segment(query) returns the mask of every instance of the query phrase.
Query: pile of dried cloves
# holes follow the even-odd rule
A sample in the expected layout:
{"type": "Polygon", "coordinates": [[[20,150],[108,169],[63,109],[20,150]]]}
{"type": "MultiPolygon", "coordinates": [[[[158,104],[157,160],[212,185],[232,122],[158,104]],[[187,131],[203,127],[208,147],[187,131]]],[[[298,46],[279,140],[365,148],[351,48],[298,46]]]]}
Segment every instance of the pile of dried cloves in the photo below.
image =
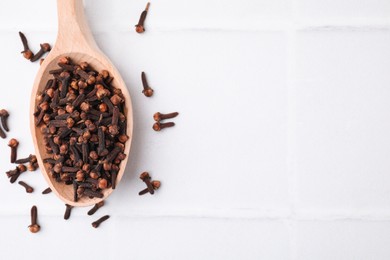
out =
{"type": "Polygon", "coordinates": [[[44,159],[49,173],[58,182],[63,182],[67,185],[73,185],[75,202],[82,196],[103,198],[102,190],[112,187],[114,190],[120,163],[127,157],[124,153],[125,143],[130,138],[126,135],[127,123],[125,113],[125,100],[121,90],[110,85],[113,79],[105,69],[100,72],[95,71],[86,61],[75,65],[68,57],[61,57],[58,61],[59,68],[49,72],[54,78],[49,79],[41,94],[37,95],[37,106],[34,115],[36,119],[35,123],[43,135],[46,152],[52,156],[44,159]]]}

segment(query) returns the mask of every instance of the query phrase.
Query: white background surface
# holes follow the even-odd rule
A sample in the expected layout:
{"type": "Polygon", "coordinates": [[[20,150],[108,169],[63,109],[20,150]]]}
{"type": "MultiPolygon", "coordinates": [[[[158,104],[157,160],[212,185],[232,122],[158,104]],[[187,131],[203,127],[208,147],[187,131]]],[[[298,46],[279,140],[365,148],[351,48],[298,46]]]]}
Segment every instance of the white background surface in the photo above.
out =
{"type": "MultiPolygon", "coordinates": [[[[143,36],[136,34],[133,27],[147,2],[141,1],[121,1],[85,0],[88,21],[98,44],[121,72],[131,94],[134,108],[134,138],[126,175],[105,206],[92,217],[86,216],[87,208],[75,208],[69,221],[63,220],[64,204],[53,195],[40,195],[47,186],[39,171],[24,174],[21,178],[35,187],[34,194],[26,194],[18,184],[10,185],[5,175],[0,180],[0,241],[1,259],[146,259],[310,259],[323,260],[390,259],[390,0],[332,0],[152,1],[143,36]],[[160,133],[151,130],[153,112],[180,111],[176,127],[160,133]],[[150,171],[152,177],[162,181],[162,188],[153,196],[138,197],[137,193],[145,186],[137,177],[143,171],[150,171]],[[34,235],[28,232],[29,210],[34,203],[38,206],[42,231],[34,235]],[[144,70],[156,94],[148,100],[141,93],[140,73],[144,70]],[[112,217],[95,231],[89,224],[104,213],[112,217]]],[[[13,167],[9,162],[8,138],[15,137],[20,140],[19,156],[27,155],[33,151],[28,124],[30,91],[39,65],[29,63],[19,54],[22,48],[17,32],[24,31],[34,51],[43,42],[54,44],[57,26],[56,1],[0,1],[1,94],[0,106],[9,110],[11,132],[6,140],[0,140],[3,150],[0,163],[3,172],[13,167]]]]}

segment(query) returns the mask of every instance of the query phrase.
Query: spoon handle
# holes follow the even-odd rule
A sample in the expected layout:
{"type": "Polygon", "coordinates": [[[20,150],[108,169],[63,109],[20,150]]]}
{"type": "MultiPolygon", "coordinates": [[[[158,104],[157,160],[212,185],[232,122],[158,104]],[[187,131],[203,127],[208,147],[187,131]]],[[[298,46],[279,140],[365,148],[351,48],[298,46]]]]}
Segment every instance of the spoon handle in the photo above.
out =
{"type": "Polygon", "coordinates": [[[75,51],[79,52],[83,52],[87,49],[94,48],[98,50],[96,43],[93,37],[85,17],[83,4],[83,0],[57,0],[58,18],[58,33],[56,42],[55,47],[65,52],[71,52],[75,51]]]}

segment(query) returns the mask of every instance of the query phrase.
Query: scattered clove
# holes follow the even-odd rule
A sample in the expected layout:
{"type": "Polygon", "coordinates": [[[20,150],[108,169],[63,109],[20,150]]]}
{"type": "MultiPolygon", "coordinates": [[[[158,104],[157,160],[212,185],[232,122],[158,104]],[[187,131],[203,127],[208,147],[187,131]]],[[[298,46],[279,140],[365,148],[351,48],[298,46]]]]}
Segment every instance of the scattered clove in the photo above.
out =
{"type": "Polygon", "coordinates": [[[154,122],[153,129],[153,130],[157,131],[161,131],[162,129],[175,126],[175,123],[174,122],[170,122],[164,123],[156,122],[155,124],[154,122]]]}
{"type": "Polygon", "coordinates": [[[146,18],[149,7],[150,6],[150,2],[148,2],[144,11],[141,13],[139,21],[137,25],[135,25],[136,28],[136,32],[139,33],[143,33],[145,30],[144,26],[144,22],[146,18]]]}
{"type": "Polygon", "coordinates": [[[160,120],[170,119],[175,117],[180,113],[176,112],[171,113],[167,114],[164,114],[157,112],[153,115],[154,120],[157,122],[162,121],[160,120]]]}
{"type": "Polygon", "coordinates": [[[6,135],[2,128],[0,126],[0,137],[4,139],[6,138],[6,135]]]}
{"type": "Polygon", "coordinates": [[[20,164],[13,170],[7,171],[6,174],[9,179],[10,177],[10,183],[13,183],[17,180],[21,173],[25,172],[27,170],[25,165],[21,164],[20,164]]]}
{"type": "Polygon", "coordinates": [[[21,39],[23,46],[24,50],[21,52],[23,55],[25,59],[30,60],[31,60],[31,59],[34,55],[30,49],[29,50],[28,42],[25,36],[22,32],[19,32],[19,35],[21,39]]]}
{"type": "Polygon", "coordinates": [[[14,162],[18,164],[31,163],[37,163],[37,159],[35,155],[30,154],[28,157],[19,159],[14,162]]]}
{"type": "Polygon", "coordinates": [[[147,97],[151,97],[153,95],[154,91],[151,87],[150,88],[146,79],[146,76],[144,72],[142,72],[141,76],[143,87],[143,89],[142,93],[147,97]]]}
{"type": "Polygon", "coordinates": [[[89,210],[87,214],[90,215],[94,215],[92,214],[97,213],[95,212],[105,204],[103,200],[99,202],[94,205],[94,207],[89,210]]]}
{"type": "Polygon", "coordinates": [[[51,193],[52,191],[50,187],[49,187],[42,191],[42,194],[45,194],[43,195],[51,193]]]}
{"type": "Polygon", "coordinates": [[[11,138],[8,144],[9,147],[11,147],[11,155],[10,159],[11,163],[15,163],[17,156],[17,148],[19,144],[19,143],[16,139],[12,138],[12,140],[11,138]]]}
{"type": "Polygon", "coordinates": [[[7,132],[9,132],[9,128],[8,125],[7,120],[9,116],[9,114],[7,110],[3,109],[1,109],[0,112],[0,116],[1,122],[3,129],[7,132]]]}
{"type": "Polygon", "coordinates": [[[27,170],[30,171],[36,171],[37,168],[38,170],[39,166],[37,162],[34,163],[29,163],[27,166],[27,170]]]}
{"type": "Polygon", "coordinates": [[[40,59],[45,53],[50,51],[51,49],[51,48],[50,44],[46,43],[42,43],[44,44],[40,44],[40,50],[29,60],[32,62],[34,62],[40,59]]]}
{"type": "Polygon", "coordinates": [[[145,172],[141,173],[141,174],[139,178],[147,185],[147,188],[150,194],[154,194],[154,188],[151,182],[151,178],[148,172],[145,172]]]}
{"type": "MultiPolygon", "coordinates": [[[[156,190],[160,188],[161,184],[161,182],[156,180],[153,180],[151,183],[153,187],[154,190],[156,190]]],[[[145,188],[145,189],[139,192],[139,194],[140,196],[146,194],[146,193],[150,193],[149,190],[149,188],[145,188]]],[[[152,195],[154,194],[152,193],[151,193],[152,195]]]]}
{"type": "Polygon", "coordinates": [[[105,220],[109,219],[110,216],[108,215],[106,215],[102,217],[97,220],[96,221],[92,223],[92,225],[94,228],[98,228],[102,222],[107,221],[105,220]]]}
{"type": "Polygon", "coordinates": [[[28,227],[30,231],[30,232],[35,233],[39,232],[40,231],[40,227],[37,223],[37,207],[34,205],[31,209],[31,225],[28,226],[28,227]]]}
{"type": "Polygon", "coordinates": [[[65,204],[66,208],[64,215],[64,219],[67,220],[70,218],[72,208],[74,207],[68,204],[65,204]]]}
{"type": "Polygon", "coordinates": [[[34,190],[32,187],[23,181],[20,181],[17,183],[24,187],[27,193],[32,193],[34,190]]]}

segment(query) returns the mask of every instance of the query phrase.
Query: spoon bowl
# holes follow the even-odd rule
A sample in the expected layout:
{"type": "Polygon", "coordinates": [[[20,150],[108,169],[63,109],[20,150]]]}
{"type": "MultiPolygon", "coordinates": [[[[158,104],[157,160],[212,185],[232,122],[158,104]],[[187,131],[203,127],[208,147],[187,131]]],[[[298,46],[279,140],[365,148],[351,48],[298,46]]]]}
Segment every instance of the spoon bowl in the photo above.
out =
{"type": "Polygon", "coordinates": [[[89,206],[107,198],[112,193],[113,189],[109,188],[102,190],[103,198],[95,198],[91,199],[85,196],[79,198],[77,202],[72,201],[74,193],[72,185],[66,185],[62,182],[57,182],[50,176],[48,167],[43,163],[43,159],[51,157],[46,151],[40,127],[35,125],[35,118],[33,114],[37,106],[36,96],[43,90],[47,82],[52,76],[49,71],[58,68],[58,61],[59,57],[65,56],[69,57],[76,64],[85,61],[96,71],[107,70],[114,79],[111,84],[122,91],[125,99],[124,113],[127,120],[127,134],[130,139],[126,142],[124,152],[127,156],[121,163],[116,182],[117,186],[120,181],[124,173],[127,162],[131,144],[133,125],[133,120],[131,99],[127,88],[122,78],[117,70],[110,61],[101,51],[98,47],[92,35],[85,18],[82,0],[57,0],[58,12],[58,33],[56,43],[42,64],[36,76],[32,92],[30,104],[30,126],[39,166],[46,180],[54,193],[63,201],[67,204],[74,206],[89,206]]]}

